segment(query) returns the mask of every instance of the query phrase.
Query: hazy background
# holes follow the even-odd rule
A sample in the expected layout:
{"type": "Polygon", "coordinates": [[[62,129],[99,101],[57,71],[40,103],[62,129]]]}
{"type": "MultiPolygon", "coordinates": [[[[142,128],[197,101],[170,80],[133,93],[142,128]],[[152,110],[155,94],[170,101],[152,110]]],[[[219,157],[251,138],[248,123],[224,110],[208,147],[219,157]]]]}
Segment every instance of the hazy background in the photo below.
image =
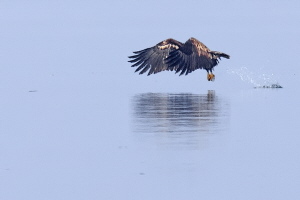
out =
{"type": "Polygon", "coordinates": [[[298,63],[300,26],[299,1],[99,1],[9,1],[1,0],[0,6],[0,199],[296,199],[299,195],[300,176],[299,123],[299,70],[298,63]],[[133,51],[144,49],[170,37],[184,42],[191,37],[197,38],[213,50],[225,52],[231,56],[230,60],[223,59],[215,69],[216,81],[208,83],[205,71],[198,70],[187,76],[179,77],[170,72],[163,72],[153,76],[138,76],[127,61],[133,51]],[[252,87],[278,82],[284,89],[256,89],[252,87]]]}

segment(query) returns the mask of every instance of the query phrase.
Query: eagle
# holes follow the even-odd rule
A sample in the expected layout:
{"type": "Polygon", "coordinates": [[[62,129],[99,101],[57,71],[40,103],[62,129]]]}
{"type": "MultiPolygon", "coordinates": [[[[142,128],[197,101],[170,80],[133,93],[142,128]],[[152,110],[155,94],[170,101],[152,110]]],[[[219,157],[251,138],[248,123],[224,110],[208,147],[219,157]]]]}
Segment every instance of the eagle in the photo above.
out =
{"type": "Polygon", "coordinates": [[[229,55],[221,52],[216,51],[212,51],[200,41],[192,37],[184,43],[182,43],[174,39],[170,38],[163,41],[159,43],[152,47],[139,51],[135,51],[133,56],[129,56],[130,60],[128,62],[133,63],[131,67],[138,67],[135,71],[140,73],[138,74],[142,74],[148,71],[148,76],[166,70],[171,71],[175,71],[175,73],[180,73],[180,75],[186,75],[198,69],[205,69],[207,72],[207,77],[208,81],[212,81],[215,79],[215,75],[212,72],[213,68],[219,63],[219,59],[222,57],[229,59],[230,57],[229,55]]]}

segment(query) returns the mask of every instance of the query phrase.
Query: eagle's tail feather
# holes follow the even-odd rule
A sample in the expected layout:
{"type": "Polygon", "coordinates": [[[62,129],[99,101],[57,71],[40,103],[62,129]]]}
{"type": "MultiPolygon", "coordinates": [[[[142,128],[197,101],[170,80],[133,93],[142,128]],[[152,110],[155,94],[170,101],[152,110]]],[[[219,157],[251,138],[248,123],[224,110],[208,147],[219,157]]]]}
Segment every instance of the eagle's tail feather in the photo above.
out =
{"type": "Polygon", "coordinates": [[[215,51],[211,51],[211,53],[219,57],[219,58],[222,57],[229,59],[230,59],[230,56],[227,54],[221,52],[215,51]]]}

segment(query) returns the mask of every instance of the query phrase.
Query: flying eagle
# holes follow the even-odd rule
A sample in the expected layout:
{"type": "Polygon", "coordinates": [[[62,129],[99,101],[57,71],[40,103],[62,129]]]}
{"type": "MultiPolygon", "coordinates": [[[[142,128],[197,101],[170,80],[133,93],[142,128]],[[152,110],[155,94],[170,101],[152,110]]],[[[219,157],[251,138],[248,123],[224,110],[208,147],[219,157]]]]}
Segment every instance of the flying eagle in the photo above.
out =
{"type": "Polygon", "coordinates": [[[137,67],[136,72],[140,71],[139,74],[143,74],[149,70],[148,75],[155,74],[159,72],[167,70],[172,71],[174,70],[176,73],[180,72],[180,75],[186,75],[192,72],[197,69],[205,69],[207,72],[207,77],[208,81],[214,81],[215,76],[212,72],[213,68],[218,64],[219,60],[222,57],[229,59],[231,57],[224,53],[216,51],[212,51],[208,48],[202,43],[195,38],[191,38],[184,43],[178,41],[171,38],[163,41],[152,47],[139,51],[133,52],[135,55],[129,57],[131,60],[129,62],[133,63],[132,67],[137,67]]]}

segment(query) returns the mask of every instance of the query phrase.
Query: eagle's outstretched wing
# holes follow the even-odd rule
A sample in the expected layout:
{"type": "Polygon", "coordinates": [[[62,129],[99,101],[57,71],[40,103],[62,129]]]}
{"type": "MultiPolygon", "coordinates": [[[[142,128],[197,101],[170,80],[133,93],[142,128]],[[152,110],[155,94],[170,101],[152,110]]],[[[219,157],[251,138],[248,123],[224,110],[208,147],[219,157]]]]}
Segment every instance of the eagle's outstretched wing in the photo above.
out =
{"type": "Polygon", "coordinates": [[[196,39],[195,38],[191,38],[185,42],[182,46],[175,50],[171,52],[167,59],[165,61],[169,68],[174,68],[176,71],[176,73],[180,72],[180,76],[181,75],[185,74],[186,75],[197,69],[204,69],[209,70],[218,63],[217,56],[216,56],[202,43],[196,39]]]}
{"type": "Polygon", "coordinates": [[[135,63],[131,66],[133,67],[137,67],[138,68],[134,71],[136,72],[140,71],[139,74],[142,74],[149,70],[148,75],[154,74],[165,70],[172,70],[179,66],[174,65],[171,67],[167,64],[165,59],[169,57],[170,53],[171,53],[175,50],[179,49],[183,44],[180,42],[170,38],[161,42],[154,46],[140,51],[134,52],[136,55],[131,56],[128,58],[133,59],[128,62],[135,63]]]}
{"type": "Polygon", "coordinates": [[[194,38],[191,38],[184,43],[184,44],[180,42],[173,39],[168,39],[163,41],[159,43],[153,47],[145,49],[140,51],[134,52],[136,55],[128,57],[133,60],[128,61],[134,63],[131,67],[137,67],[136,72],[138,71],[142,74],[149,70],[148,75],[166,70],[175,71],[181,75],[185,74],[186,75],[197,69],[204,69],[208,72],[212,72],[213,67],[215,67],[218,63],[218,59],[221,57],[230,58],[230,56],[222,52],[212,51],[208,48],[201,42],[194,38]]]}

